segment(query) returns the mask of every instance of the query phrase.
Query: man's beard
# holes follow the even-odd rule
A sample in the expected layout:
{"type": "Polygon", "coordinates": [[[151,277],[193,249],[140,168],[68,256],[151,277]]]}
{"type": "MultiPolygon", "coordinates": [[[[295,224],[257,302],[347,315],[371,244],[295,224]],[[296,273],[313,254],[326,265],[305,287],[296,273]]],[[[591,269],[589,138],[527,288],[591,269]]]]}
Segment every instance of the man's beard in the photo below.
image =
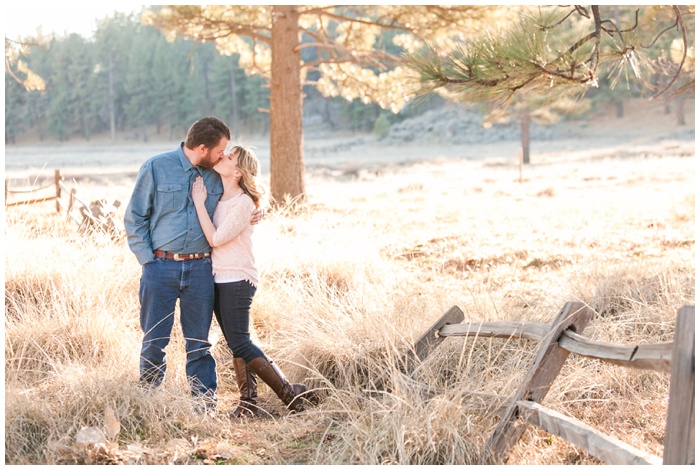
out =
{"type": "Polygon", "coordinates": [[[212,149],[209,149],[206,154],[204,158],[201,159],[198,165],[199,166],[205,169],[211,169],[221,160],[217,158],[215,159],[212,155],[212,149]]]}

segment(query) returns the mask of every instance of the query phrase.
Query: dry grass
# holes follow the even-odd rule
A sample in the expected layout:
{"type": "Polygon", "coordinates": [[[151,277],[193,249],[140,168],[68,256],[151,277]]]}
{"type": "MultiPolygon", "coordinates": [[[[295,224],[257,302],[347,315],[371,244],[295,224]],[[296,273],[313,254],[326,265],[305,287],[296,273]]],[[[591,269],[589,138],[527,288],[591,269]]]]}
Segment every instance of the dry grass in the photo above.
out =
{"type": "MultiPolygon", "coordinates": [[[[221,341],[213,348],[220,369],[220,414],[212,420],[194,414],[185,383],[183,342],[177,327],[168,351],[169,373],[163,389],[147,394],[135,389],[141,335],[138,322],[139,268],[124,241],[116,243],[99,236],[80,237],[48,207],[10,208],[6,212],[5,275],[5,462],[9,464],[102,463],[474,464],[498,416],[477,414],[459,391],[509,394],[518,386],[536,351],[536,344],[520,341],[449,338],[416,372],[414,379],[449,391],[428,401],[397,381],[393,359],[453,304],[461,307],[469,321],[550,321],[567,300],[582,300],[598,313],[584,334],[596,340],[619,343],[671,341],[677,308],[695,301],[695,225],[694,158],[635,158],[552,162],[528,167],[520,184],[516,167],[464,161],[420,164],[339,181],[310,177],[308,205],[269,214],[256,231],[256,256],[263,275],[253,308],[257,341],[292,379],[305,379],[325,396],[321,405],[302,414],[288,417],[268,388],[261,387],[262,400],[275,418],[240,424],[224,417],[236,404],[237,391],[227,363],[230,355],[221,341]],[[82,427],[105,428],[105,408],[113,409],[122,429],[103,450],[75,441],[82,427]],[[392,394],[367,394],[379,377],[392,385],[392,394]]],[[[662,454],[668,380],[667,374],[628,370],[571,357],[544,403],[651,453],[662,454]]],[[[582,451],[541,431],[529,430],[511,454],[510,464],[599,463],[582,451]]]]}

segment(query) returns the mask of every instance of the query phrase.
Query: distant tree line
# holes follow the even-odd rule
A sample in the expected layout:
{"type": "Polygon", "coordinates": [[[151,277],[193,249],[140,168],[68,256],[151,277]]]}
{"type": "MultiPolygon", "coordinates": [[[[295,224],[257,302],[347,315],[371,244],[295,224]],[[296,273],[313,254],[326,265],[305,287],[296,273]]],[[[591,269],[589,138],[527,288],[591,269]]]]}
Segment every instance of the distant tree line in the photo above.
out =
{"type": "MultiPolygon", "coordinates": [[[[112,140],[145,142],[155,138],[179,139],[193,121],[205,115],[215,115],[226,121],[237,135],[263,135],[269,132],[270,91],[268,81],[259,75],[247,75],[239,63],[238,55],[222,55],[210,41],[204,42],[179,37],[169,43],[161,30],[141,23],[137,15],[115,14],[98,25],[93,37],[88,39],[76,34],[45,40],[27,40],[28,52],[21,56],[26,68],[42,78],[45,86],[29,91],[7,70],[8,41],[6,37],[5,114],[5,142],[11,143],[24,134],[40,141],[90,140],[98,135],[109,135],[112,140]]],[[[397,114],[360,99],[326,98],[313,86],[304,86],[304,115],[308,124],[318,121],[331,130],[348,130],[386,134],[393,123],[439,105],[445,101],[437,96],[410,103],[397,114]]],[[[641,96],[641,90],[634,85],[610,87],[610,77],[602,75],[599,88],[589,89],[585,96],[592,99],[593,106],[618,103],[618,115],[622,114],[622,100],[641,96]]],[[[314,62],[318,53],[315,47],[304,47],[301,52],[303,61],[314,62]]],[[[396,46],[391,46],[392,30],[381,34],[386,51],[397,54],[396,46]]],[[[319,72],[311,69],[306,78],[311,83],[318,80],[319,72]]],[[[678,105],[682,112],[683,98],[678,105]]],[[[310,41],[305,35],[301,42],[310,41]]]]}
{"type": "Polygon", "coordinates": [[[114,140],[118,132],[126,138],[146,142],[155,133],[169,138],[182,134],[193,121],[205,115],[217,115],[242,133],[264,133],[268,124],[267,115],[259,110],[268,108],[269,93],[260,77],[246,75],[233,58],[219,54],[211,44],[201,44],[181,39],[170,42],[155,28],[143,25],[133,17],[118,14],[100,24],[93,39],[89,40],[75,33],[33,46],[25,59],[29,67],[45,80],[45,90],[29,92],[6,74],[5,125],[6,142],[11,142],[24,132],[31,132],[40,140],[54,140],[65,141],[76,137],[88,140],[96,134],[109,132],[114,140]]]}
{"type": "MultiPolygon", "coordinates": [[[[43,89],[29,91],[6,71],[5,82],[5,143],[13,143],[21,136],[27,134],[41,141],[89,140],[97,135],[109,135],[112,140],[146,142],[156,137],[170,139],[182,137],[192,122],[204,116],[215,115],[229,124],[235,135],[263,135],[269,132],[269,87],[261,75],[248,76],[238,64],[238,57],[220,54],[211,42],[204,43],[178,38],[170,43],[157,28],[143,24],[133,15],[116,14],[99,24],[93,37],[89,39],[77,34],[53,38],[48,41],[32,40],[23,59],[31,70],[43,79],[45,85],[43,89]]],[[[305,87],[307,109],[332,130],[372,131],[378,118],[383,126],[411,115],[411,109],[398,116],[373,104],[363,104],[358,98],[349,102],[339,97],[325,98],[313,87],[305,87]]]]}

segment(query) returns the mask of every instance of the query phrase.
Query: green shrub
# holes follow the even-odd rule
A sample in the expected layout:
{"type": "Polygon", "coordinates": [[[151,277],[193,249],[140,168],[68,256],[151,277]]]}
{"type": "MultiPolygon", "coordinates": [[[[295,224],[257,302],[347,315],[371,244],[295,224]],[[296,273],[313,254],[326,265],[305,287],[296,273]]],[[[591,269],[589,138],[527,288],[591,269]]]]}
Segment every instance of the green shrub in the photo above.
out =
{"type": "Polygon", "coordinates": [[[390,127],[391,129],[391,124],[388,118],[385,114],[380,114],[380,115],[375,122],[373,129],[373,133],[382,139],[386,137],[389,133],[390,127]]]}

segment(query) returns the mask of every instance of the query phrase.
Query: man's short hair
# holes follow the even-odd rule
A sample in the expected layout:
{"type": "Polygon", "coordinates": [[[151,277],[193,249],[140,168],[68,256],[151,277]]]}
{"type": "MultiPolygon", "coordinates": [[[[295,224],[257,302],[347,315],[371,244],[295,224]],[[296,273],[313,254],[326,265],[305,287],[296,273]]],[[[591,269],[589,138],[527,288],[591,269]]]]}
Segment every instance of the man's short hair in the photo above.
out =
{"type": "Polygon", "coordinates": [[[188,131],[185,143],[185,146],[190,149],[194,149],[203,144],[207,148],[213,148],[218,145],[222,137],[226,137],[227,141],[231,139],[231,134],[227,125],[217,118],[213,117],[206,117],[195,122],[188,131]]]}

